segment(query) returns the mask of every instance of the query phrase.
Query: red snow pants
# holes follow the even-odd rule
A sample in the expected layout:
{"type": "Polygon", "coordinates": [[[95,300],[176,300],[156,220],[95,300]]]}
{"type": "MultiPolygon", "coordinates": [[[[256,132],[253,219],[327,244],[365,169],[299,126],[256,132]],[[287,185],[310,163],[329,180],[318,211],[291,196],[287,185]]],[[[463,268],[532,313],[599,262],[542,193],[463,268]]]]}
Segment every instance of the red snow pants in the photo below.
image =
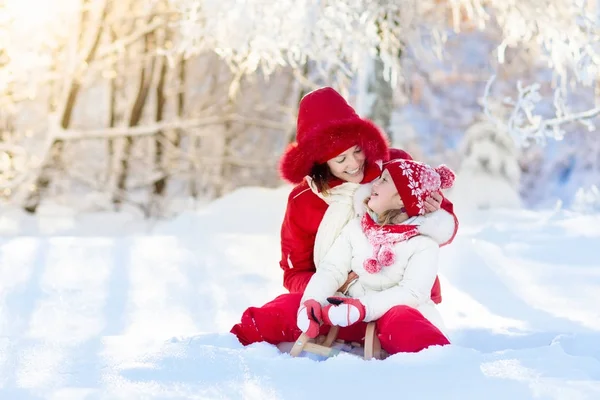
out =
{"type": "MultiPolygon", "coordinates": [[[[302,293],[291,293],[281,295],[261,307],[250,307],[242,315],[241,322],[233,327],[231,331],[244,346],[257,342],[267,342],[271,344],[277,344],[283,342],[294,342],[300,336],[301,332],[296,325],[296,318],[302,293]]],[[[437,327],[430,322],[416,309],[406,306],[395,306],[376,321],[376,330],[383,349],[390,354],[402,352],[418,352],[432,345],[444,345],[449,344],[448,340],[437,327]]],[[[364,343],[366,328],[366,322],[361,322],[350,326],[340,328],[338,338],[346,341],[364,343]]],[[[327,334],[330,326],[322,325],[319,334],[327,334]]]]}

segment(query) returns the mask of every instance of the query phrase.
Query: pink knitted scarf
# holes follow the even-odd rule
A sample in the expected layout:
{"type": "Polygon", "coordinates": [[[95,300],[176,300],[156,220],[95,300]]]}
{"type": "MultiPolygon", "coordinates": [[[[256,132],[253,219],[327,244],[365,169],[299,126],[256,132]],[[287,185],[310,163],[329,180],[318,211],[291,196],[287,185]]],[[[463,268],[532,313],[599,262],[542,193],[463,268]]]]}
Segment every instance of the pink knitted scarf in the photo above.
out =
{"type": "Polygon", "coordinates": [[[393,249],[393,245],[399,242],[407,240],[419,234],[417,225],[388,225],[380,226],[374,221],[368,213],[365,213],[361,221],[361,226],[369,242],[373,247],[373,255],[364,261],[363,265],[366,271],[370,273],[376,273],[381,271],[382,267],[392,265],[395,261],[395,254],[393,249]]]}

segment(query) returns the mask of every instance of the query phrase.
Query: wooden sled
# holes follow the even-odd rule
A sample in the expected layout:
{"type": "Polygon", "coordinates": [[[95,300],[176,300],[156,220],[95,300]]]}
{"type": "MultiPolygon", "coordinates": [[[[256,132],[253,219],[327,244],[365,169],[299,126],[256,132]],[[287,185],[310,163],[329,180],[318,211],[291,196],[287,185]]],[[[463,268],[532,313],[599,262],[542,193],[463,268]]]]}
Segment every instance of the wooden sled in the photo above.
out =
{"type": "MultiPolygon", "coordinates": [[[[304,351],[328,358],[336,355],[344,351],[332,346],[336,343],[339,330],[339,326],[333,326],[326,336],[320,336],[315,339],[311,339],[303,332],[290,351],[291,357],[297,357],[304,351]]],[[[376,334],[376,325],[374,321],[367,324],[364,346],[363,359],[368,360],[375,358],[381,360],[387,358],[387,353],[382,348],[379,340],[376,334]]]]}

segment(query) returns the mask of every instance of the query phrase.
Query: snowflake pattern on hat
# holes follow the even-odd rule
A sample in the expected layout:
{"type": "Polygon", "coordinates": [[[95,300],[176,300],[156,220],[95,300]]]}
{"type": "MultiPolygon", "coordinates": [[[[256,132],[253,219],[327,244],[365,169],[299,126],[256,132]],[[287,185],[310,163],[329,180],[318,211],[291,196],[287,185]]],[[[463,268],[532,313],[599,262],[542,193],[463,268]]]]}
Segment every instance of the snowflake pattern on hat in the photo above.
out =
{"type": "Polygon", "coordinates": [[[419,163],[401,160],[398,163],[403,175],[408,178],[408,188],[411,189],[411,194],[417,199],[416,206],[418,207],[420,216],[425,213],[425,208],[424,195],[429,195],[433,192],[438,190],[440,186],[440,177],[432,168],[426,165],[419,163]]]}
{"type": "Polygon", "coordinates": [[[388,162],[385,167],[391,175],[395,185],[404,203],[406,208],[411,216],[425,214],[425,199],[441,188],[444,189],[452,186],[454,179],[454,173],[446,166],[441,166],[435,169],[428,165],[420,162],[409,160],[398,159],[388,162]]]}

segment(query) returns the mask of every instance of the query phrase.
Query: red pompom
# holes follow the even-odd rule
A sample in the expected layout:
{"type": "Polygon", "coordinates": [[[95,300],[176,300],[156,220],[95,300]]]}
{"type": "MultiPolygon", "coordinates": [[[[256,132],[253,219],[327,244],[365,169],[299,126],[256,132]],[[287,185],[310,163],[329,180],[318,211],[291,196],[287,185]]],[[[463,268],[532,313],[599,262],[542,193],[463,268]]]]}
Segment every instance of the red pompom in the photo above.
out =
{"type": "Polygon", "coordinates": [[[377,256],[377,258],[379,262],[382,266],[388,266],[392,265],[395,261],[395,254],[392,248],[388,246],[383,246],[380,250],[377,256]]]}
{"type": "Polygon", "coordinates": [[[443,189],[448,189],[452,187],[454,183],[455,179],[455,174],[448,166],[444,165],[441,165],[434,169],[440,176],[441,183],[440,188],[443,189]]]}
{"type": "Polygon", "coordinates": [[[371,274],[376,273],[380,271],[382,267],[377,262],[374,258],[369,258],[364,261],[363,266],[366,271],[371,274]]]}

